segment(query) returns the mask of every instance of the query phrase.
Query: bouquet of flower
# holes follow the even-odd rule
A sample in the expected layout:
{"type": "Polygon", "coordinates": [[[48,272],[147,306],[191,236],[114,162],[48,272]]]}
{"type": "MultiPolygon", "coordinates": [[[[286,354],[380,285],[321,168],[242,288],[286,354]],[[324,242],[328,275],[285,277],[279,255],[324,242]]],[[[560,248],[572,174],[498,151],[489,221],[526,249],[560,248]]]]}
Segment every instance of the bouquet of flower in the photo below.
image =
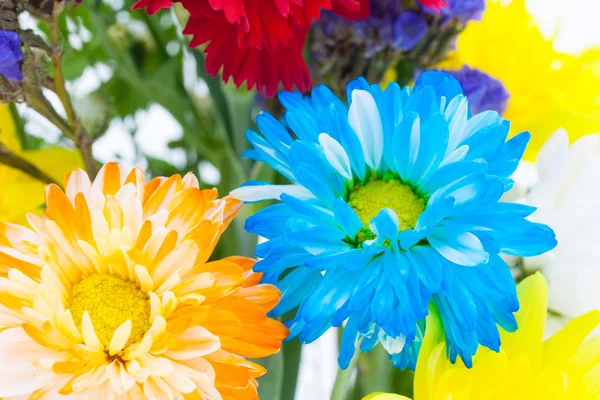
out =
{"type": "Polygon", "coordinates": [[[596,201],[600,185],[600,85],[600,48],[590,47],[578,54],[558,51],[521,0],[163,0],[0,0],[0,359],[0,398],[6,399],[445,400],[600,400],[600,301],[598,293],[600,214],[596,201]]]}

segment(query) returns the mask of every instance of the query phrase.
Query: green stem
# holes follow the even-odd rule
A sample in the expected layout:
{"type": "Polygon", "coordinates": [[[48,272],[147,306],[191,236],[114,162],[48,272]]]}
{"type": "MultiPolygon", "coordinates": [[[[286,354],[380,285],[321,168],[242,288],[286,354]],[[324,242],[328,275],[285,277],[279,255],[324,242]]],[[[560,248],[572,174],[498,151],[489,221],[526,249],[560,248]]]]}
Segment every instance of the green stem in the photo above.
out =
{"type": "Polygon", "coordinates": [[[351,360],[349,366],[344,370],[340,369],[337,374],[331,396],[331,400],[347,400],[349,394],[351,390],[350,385],[351,379],[357,363],[359,357],[356,353],[351,360]]]}
{"type": "Polygon", "coordinates": [[[394,368],[387,352],[381,345],[378,345],[368,353],[365,354],[368,364],[368,380],[366,383],[367,393],[378,392],[392,392],[392,374],[394,368]]]}
{"type": "MultiPolygon", "coordinates": [[[[76,117],[70,97],[66,89],[65,81],[62,66],[62,61],[60,48],[60,41],[59,18],[63,10],[64,2],[56,1],[55,0],[52,12],[52,21],[49,25],[51,47],[51,56],[56,93],[65,109],[68,121],[71,126],[75,126],[76,117]]],[[[76,137],[71,137],[69,138],[75,141],[76,137]]]]}

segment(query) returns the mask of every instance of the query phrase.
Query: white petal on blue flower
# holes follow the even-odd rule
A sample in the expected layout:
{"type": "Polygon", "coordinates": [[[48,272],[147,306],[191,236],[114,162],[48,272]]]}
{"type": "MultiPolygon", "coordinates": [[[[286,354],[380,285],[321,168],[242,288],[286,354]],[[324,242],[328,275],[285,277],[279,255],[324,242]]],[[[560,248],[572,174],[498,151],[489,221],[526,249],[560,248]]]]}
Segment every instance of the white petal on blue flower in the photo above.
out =
{"type": "Polygon", "coordinates": [[[282,194],[287,194],[294,197],[302,199],[312,199],[316,197],[306,188],[300,185],[271,185],[267,184],[265,185],[250,185],[241,187],[230,192],[230,195],[234,198],[248,202],[253,202],[267,200],[279,200],[282,194]]]}
{"type": "Polygon", "coordinates": [[[398,354],[403,350],[406,343],[406,337],[403,335],[398,336],[400,337],[394,338],[389,336],[384,333],[383,330],[380,330],[379,335],[379,339],[383,346],[389,354],[398,354]]]}
{"type": "Polygon", "coordinates": [[[487,110],[475,115],[467,121],[465,129],[463,141],[469,138],[481,130],[489,126],[496,125],[502,122],[503,120],[496,111],[487,110]]]}
{"type": "Polygon", "coordinates": [[[349,180],[352,180],[352,171],[349,158],[344,149],[339,142],[334,139],[326,133],[321,133],[319,136],[319,143],[322,145],[325,156],[333,168],[344,177],[349,180]]]}
{"type": "Polygon", "coordinates": [[[439,189],[433,193],[428,201],[428,206],[434,205],[437,201],[449,198],[454,198],[454,207],[458,207],[470,201],[478,201],[477,206],[483,200],[490,185],[487,177],[483,174],[471,174],[463,177],[439,189]]]}
{"type": "Polygon", "coordinates": [[[465,138],[466,129],[469,110],[468,101],[465,95],[458,95],[451,100],[445,113],[446,119],[449,125],[450,138],[446,155],[448,155],[461,145],[465,138]]]}
{"type": "Polygon", "coordinates": [[[352,93],[352,102],[348,116],[348,121],[359,139],[367,165],[374,170],[378,169],[383,156],[383,129],[381,119],[377,105],[373,97],[369,92],[361,90],[354,90],[352,93]]]}
{"type": "Polygon", "coordinates": [[[446,165],[461,161],[465,159],[469,151],[469,147],[465,145],[462,145],[450,153],[451,154],[446,155],[444,159],[440,165],[440,168],[446,165]]]}
{"type": "Polygon", "coordinates": [[[422,182],[426,181],[437,169],[442,161],[447,147],[449,135],[447,124],[441,114],[437,114],[424,123],[420,130],[420,141],[419,152],[413,168],[408,180],[412,182],[417,186],[422,182]]]}
{"type": "Polygon", "coordinates": [[[449,261],[462,266],[475,266],[487,262],[489,258],[489,254],[484,248],[482,243],[477,236],[469,232],[458,232],[454,229],[450,229],[445,227],[438,227],[434,233],[428,237],[429,243],[443,256],[449,261]]]}

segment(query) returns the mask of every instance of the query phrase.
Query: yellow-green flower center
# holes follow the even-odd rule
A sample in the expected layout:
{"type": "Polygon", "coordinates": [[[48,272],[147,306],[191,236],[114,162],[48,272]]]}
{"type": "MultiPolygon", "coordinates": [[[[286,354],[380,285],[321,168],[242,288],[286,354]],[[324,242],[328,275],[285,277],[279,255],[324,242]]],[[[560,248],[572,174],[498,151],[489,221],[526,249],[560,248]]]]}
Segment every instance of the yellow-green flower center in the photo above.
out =
{"type": "Polygon", "coordinates": [[[373,234],[369,229],[370,222],[382,209],[387,208],[394,210],[399,220],[401,231],[414,228],[419,216],[425,209],[425,200],[421,198],[414,192],[410,186],[406,185],[395,179],[387,180],[372,180],[355,187],[350,193],[348,203],[355,211],[365,227],[359,234],[358,240],[361,243],[365,240],[374,238],[373,234]]]}
{"type": "Polygon", "coordinates": [[[70,294],[69,307],[77,327],[81,329],[82,320],[85,310],[89,313],[96,334],[101,342],[108,347],[116,329],[128,319],[132,322],[132,330],[126,346],[139,341],[150,327],[150,306],[149,297],[138,289],[136,284],[118,277],[102,274],[95,274],[83,280],[72,288],[70,294]]]}

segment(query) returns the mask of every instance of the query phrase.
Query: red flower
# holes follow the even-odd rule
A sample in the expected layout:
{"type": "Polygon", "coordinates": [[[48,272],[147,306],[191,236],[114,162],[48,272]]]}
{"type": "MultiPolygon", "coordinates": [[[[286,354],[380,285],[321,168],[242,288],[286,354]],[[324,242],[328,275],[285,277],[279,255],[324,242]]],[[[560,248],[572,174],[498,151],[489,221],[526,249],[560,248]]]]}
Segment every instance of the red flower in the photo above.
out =
{"type": "MultiPolygon", "coordinates": [[[[248,90],[255,86],[269,97],[273,97],[281,84],[285,90],[292,90],[294,86],[301,91],[308,91],[312,85],[309,72],[301,53],[312,21],[320,18],[321,9],[331,10],[347,18],[353,19],[367,17],[369,10],[369,0],[176,0],[181,2],[191,15],[183,33],[193,35],[190,46],[194,47],[206,43],[206,72],[215,77],[221,69],[225,82],[231,77],[238,88],[245,80],[248,90]]],[[[140,0],[133,8],[147,8],[148,13],[152,13],[165,6],[168,0],[140,0]]]]}
{"type": "Polygon", "coordinates": [[[434,10],[435,11],[439,13],[439,11],[440,13],[442,8],[447,8],[449,7],[447,2],[445,1],[447,0],[419,0],[423,5],[434,10]]]}

